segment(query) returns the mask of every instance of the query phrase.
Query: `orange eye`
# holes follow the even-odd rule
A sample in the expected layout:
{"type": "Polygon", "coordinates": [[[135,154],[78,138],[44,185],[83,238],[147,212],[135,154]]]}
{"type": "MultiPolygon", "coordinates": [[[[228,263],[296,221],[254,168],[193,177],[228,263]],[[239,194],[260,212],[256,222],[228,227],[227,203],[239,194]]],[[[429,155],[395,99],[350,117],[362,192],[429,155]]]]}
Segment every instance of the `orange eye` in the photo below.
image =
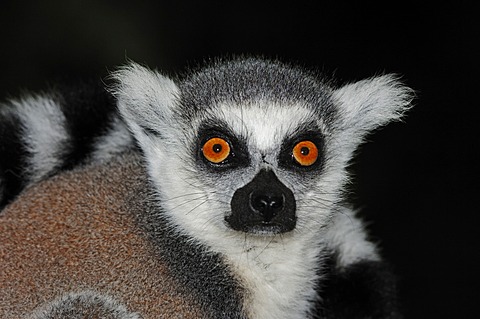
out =
{"type": "Polygon", "coordinates": [[[215,137],[208,140],[203,146],[202,150],[203,154],[207,160],[213,163],[220,163],[228,157],[230,153],[230,145],[224,139],[215,137]]]}
{"type": "Polygon", "coordinates": [[[318,157],[318,147],[312,142],[307,140],[297,143],[293,149],[293,156],[297,163],[303,166],[309,166],[313,165],[316,161],[318,157]]]}

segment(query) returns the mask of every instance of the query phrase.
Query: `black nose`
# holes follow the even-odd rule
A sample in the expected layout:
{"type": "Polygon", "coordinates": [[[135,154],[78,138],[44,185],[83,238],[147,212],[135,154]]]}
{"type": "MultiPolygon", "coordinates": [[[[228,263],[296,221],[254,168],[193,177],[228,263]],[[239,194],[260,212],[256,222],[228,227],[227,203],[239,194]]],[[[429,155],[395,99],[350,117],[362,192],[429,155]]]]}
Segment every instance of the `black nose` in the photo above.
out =
{"type": "Polygon", "coordinates": [[[244,186],[236,190],[232,197],[231,203],[231,214],[225,215],[225,220],[228,226],[235,230],[262,235],[283,233],[293,230],[296,225],[296,205],[294,196],[292,191],[280,181],[272,170],[267,170],[263,169],[248,183],[244,186]]]}
{"type": "Polygon", "coordinates": [[[249,200],[250,207],[253,211],[258,213],[262,215],[265,222],[270,222],[277,214],[283,210],[284,206],[284,197],[282,194],[278,194],[259,192],[255,192],[250,193],[249,200]]]}

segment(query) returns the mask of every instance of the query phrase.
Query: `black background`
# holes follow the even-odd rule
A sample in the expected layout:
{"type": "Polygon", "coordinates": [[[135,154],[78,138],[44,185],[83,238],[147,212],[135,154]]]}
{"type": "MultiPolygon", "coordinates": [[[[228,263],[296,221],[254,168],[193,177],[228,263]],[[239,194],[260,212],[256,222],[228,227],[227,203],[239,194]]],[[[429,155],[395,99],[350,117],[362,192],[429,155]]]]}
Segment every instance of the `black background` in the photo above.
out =
{"type": "Polygon", "coordinates": [[[393,72],[401,74],[405,82],[417,91],[417,99],[405,122],[392,124],[370,136],[370,142],[362,148],[352,167],[355,174],[354,201],[369,222],[374,239],[380,241],[383,253],[394,266],[401,279],[401,294],[407,318],[470,318],[472,309],[480,302],[477,273],[480,269],[478,261],[478,239],[479,219],[477,179],[479,175],[480,153],[478,128],[479,52],[476,48],[479,44],[478,11],[457,2],[453,4],[439,2],[432,5],[401,2],[366,3],[303,1],[256,3],[234,1],[202,2],[185,2],[91,1],[3,1],[0,5],[0,92],[2,99],[18,95],[25,90],[40,90],[48,88],[47,83],[60,79],[104,75],[129,58],[171,74],[215,56],[243,53],[275,57],[325,71],[343,81],[354,81],[380,73],[393,72]]]}

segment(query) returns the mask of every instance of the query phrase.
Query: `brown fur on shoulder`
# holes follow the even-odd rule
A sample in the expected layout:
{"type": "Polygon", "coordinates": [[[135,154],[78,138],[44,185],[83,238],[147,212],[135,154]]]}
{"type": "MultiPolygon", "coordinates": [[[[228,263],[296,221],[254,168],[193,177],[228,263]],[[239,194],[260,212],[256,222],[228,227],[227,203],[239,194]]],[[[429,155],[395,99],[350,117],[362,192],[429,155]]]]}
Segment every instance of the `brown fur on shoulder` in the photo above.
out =
{"type": "Polygon", "coordinates": [[[154,254],[154,248],[136,222],[131,208],[137,196],[147,196],[145,185],[145,174],[136,155],[129,155],[121,161],[84,168],[57,176],[27,189],[19,198],[0,212],[0,318],[19,318],[35,314],[36,318],[58,318],[62,316],[59,305],[72,307],[96,314],[111,314],[107,318],[137,318],[136,312],[144,318],[197,318],[206,316],[192,297],[185,293],[172,276],[167,266],[154,254]]]}

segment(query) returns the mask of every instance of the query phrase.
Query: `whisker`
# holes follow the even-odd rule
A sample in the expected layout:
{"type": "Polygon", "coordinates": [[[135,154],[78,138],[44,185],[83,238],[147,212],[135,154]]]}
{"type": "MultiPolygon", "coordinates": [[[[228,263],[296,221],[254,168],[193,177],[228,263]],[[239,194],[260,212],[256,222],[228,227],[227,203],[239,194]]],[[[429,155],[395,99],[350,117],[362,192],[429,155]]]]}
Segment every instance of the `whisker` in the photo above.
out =
{"type": "Polygon", "coordinates": [[[271,244],[274,240],[276,237],[276,235],[275,235],[273,236],[272,236],[268,242],[263,248],[254,258],[254,259],[258,259],[271,244]]]}
{"type": "Polygon", "coordinates": [[[203,205],[208,202],[208,199],[203,201],[202,202],[195,206],[186,213],[184,214],[187,215],[188,215],[199,207],[203,205]]]}
{"type": "Polygon", "coordinates": [[[197,192],[193,193],[187,193],[176,196],[171,197],[167,198],[163,198],[163,201],[172,201],[181,198],[194,195],[202,195],[206,196],[207,195],[203,192],[197,192]]]}
{"type": "Polygon", "coordinates": [[[188,200],[186,200],[182,202],[171,208],[171,209],[175,209],[179,207],[183,206],[196,201],[203,199],[203,203],[204,202],[208,201],[208,199],[206,195],[202,195],[195,198],[192,198],[188,200]]]}

